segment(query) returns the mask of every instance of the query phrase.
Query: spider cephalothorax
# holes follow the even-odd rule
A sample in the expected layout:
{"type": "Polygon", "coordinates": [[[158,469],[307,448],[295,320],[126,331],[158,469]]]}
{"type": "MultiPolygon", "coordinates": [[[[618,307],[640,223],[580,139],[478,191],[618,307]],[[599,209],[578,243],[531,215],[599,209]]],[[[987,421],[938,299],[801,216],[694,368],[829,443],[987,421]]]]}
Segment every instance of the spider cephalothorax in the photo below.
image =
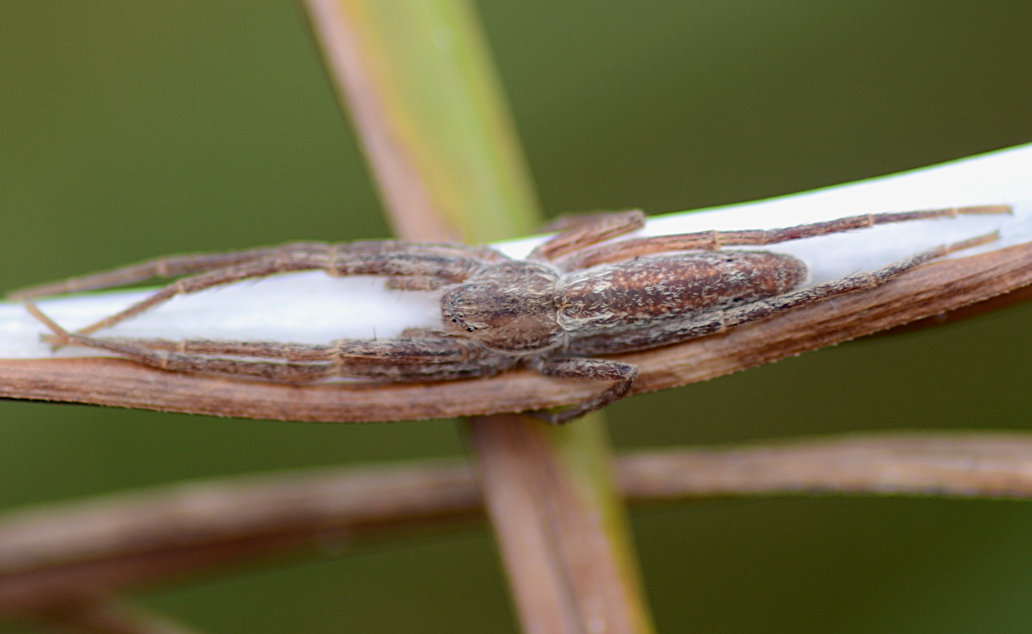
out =
{"type": "Polygon", "coordinates": [[[556,287],[560,277],[555,268],[539,263],[516,260],[510,260],[486,266],[464,282],[453,287],[446,287],[441,302],[444,331],[459,336],[466,336],[493,350],[516,354],[544,352],[561,344],[563,333],[557,317],[556,287]]]}
{"type": "Polygon", "coordinates": [[[720,232],[715,231],[605,242],[642,227],[645,219],[639,211],[614,214],[560,233],[533,250],[526,260],[511,260],[492,248],[390,241],[329,244],[307,242],[231,253],[175,256],[12,294],[15,299],[117,286],[154,277],[186,276],[125,310],[71,334],[30,305],[30,309],[55,333],[48,338],[56,344],[94,347],[165,370],[222,374],[284,382],[305,382],[340,376],[396,381],[440,381],[493,375],[521,363],[547,376],[612,381],[599,395],[565,410],[533,413],[553,423],[563,423],[624,397],[635,383],[638,369],[629,363],[594,356],[646,349],[703,336],[841,294],[872,288],[934,258],[996,238],[992,234],[922,252],[880,269],[806,287],[807,267],[793,256],[762,251],[722,250],[727,245],[758,246],[902,221],[955,216],[962,213],[1005,213],[1011,208],[1000,205],[858,216],[780,229],[720,232]],[[258,342],[97,338],[90,335],[179,295],[241,280],[300,270],[323,270],[332,275],[375,275],[387,277],[392,288],[441,290],[441,325],[437,328],[406,331],[400,338],[383,340],[342,339],[326,345],[258,342]]]}

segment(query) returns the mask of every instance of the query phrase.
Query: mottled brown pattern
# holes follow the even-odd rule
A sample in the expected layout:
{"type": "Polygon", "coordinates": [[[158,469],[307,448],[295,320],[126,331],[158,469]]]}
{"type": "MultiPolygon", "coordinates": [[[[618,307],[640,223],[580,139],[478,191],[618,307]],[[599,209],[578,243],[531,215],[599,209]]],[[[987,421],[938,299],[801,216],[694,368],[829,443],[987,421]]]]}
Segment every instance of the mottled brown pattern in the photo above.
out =
{"type": "Polygon", "coordinates": [[[339,376],[393,382],[425,382],[489,376],[522,364],[546,376],[611,381],[612,386],[566,410],[533,412],[551,423],[566,422],[624,397],[634,385],[639,369],[628,362],[590,358],[597,355],[644,350],[710,334],[839,295],[874,288],[932,259],[995,239],[992,234],[922,252],[886,267],[799,289],[808,272],[802,262],[790,256],[759,251],[708,250],[720,245],[767,244],[882,224],[971,213],[1009,212],[1004,205],[855,217],[776,230],[720,232],[640,239],[589,249],[592,245],[642,226],[641,212],[626,212],[563,232],[534,250],[528,260],[510,260],[491,248],[386,241],[343,244],[302,243],[220,255],[178,256],[16,293],[19,298],[119,285],[163,274],[206,271],[177,281],[136,305],[75,333],[68,333],[29,303],[29,309],[54,332],[52,343],[93,347],[163,370],[244,377],[283,383],[306,383],[339,376]],[[122,321],[181,294],[279,272],[321,269],[332,275],[386,275],[397,288],[442,288],[440,330],[410,331],[395,340],[340,340],[328,345],[95,338],[90,333],[122,321]],[[702,249],[677,254],[656,251],[702,249]]]}
{"type": "Polygon", "coordinates": [[[569,275],[558,288],[558,321],[571,336],[642,328],[738,303],[780,295],[793,289],[805,279],[807,271],[805,264],[789,255],[752,251],[727,251],[648,257],[611,265],[605,265],[569,275]]]}
{"type": "Polygon", "coordinates": [[[459,336],[467,336],[495,351],[518,354],[547,350],[559,344],[564,331],[557,321],[555,301],[559,276],[553,267],[538,263],[523,261],[506,261],[485,268],[462,284],[446,290],[441,301],[443,326],[446,333],[459,336]]]}

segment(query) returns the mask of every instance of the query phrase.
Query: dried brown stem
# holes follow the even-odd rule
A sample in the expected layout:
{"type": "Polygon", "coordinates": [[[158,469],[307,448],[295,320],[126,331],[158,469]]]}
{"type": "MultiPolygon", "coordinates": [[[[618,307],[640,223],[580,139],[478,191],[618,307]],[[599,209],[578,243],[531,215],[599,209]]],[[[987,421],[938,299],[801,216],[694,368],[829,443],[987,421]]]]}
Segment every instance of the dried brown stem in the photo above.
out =
{"type": "MultiPolygon", "coordinates": [[[[482,517],[482,496],[475,471],[466,464],[437,462],[376,469],[340,469],[205,482],[9,513],[0,520],[0,616],[45,613],[57,606],[100,605],[116,593],[279,553],[316,549],[389,530],[420,528],[482,517]]],[[[929,433],[862,435],[723,449],[681,449],[618,456],[613,467],[618,488],[631,502],[649,503],[718,497],[815,494],[889,494],[1032,499],[1032,433],[929,433]]],[[[567,523],[562,509],[534,507],[539,510],[515,513],[528,503],[524,489],[514,489],[507,498],[490,502],[512,514],[503,525],[502,538],[527,541],[545,533],[520,530],[527,521],[567,523]]],[[[566,613],[569,589],[547,585],[556,575],[534,576],[539,610],[554,609],[559,620],[566,613]]],[[[491,465],[484,478],[526,476],[534,487],[564,486],[548,480],[548,473],[531,474],[517,459],[491,465]]],[[[528,560],[520,574],[557,564],[552,558],[528,560]]],[[[519,433],[517,426],[495,426],[500,435],[519,433]]],[[[542,544],[526,553],[551,552],[556,544],[542,544]]],[[[590,555],[590,543],[581,554],[590,555]]]]}
{"type": "Polygon", "coordinates": [[[146,494],[125,494],[74,504],[58,505],[8,514],[0,527],[0,614],[47,611],[57,606],[98,604],[108,600],[123,587],[144,585],[158,579],[176,578],[190,572],[302,547],[327,547],[373,530],[452,519],[479,512],[480,495],[469,467],[450,465],[424,465],[415,469],[373,469],[244,478],[224,482],[179,485],[146,494]]]}
{"type": "Polygon", "coordinates": [[[81,609],[69,608],[61,612],[53,612],[38,616],[44,621],[59,631],[75,634],[195,634],[196,630],[190,629],[164,618],[147,613],[133,606],[117,605],[89,606],[81,609]]]}
{"type": "MultiPolygon", "coordinates": [[[[541,409],[586,399],[599,389],[594,382],[546,378],[530,371],[515,371],[489,378],[431,384],[345,385],[290,386],[214,377],[162,372],[119,359],[0,360],[0,397],[75,402],[222,416],[328,422],[355,422],[429,418],[541,409]]],[[[641,373],[632,393],[646,392],[701,381],[923,319],[948,318],[953,310],[971,314],[1025,299],[1032,284],[1032,244],[1024,244],[984,254],[929,264],[879,288],[824,302],[706,338],[644,352],[612,357],[638,365],[641,373]]]]}
{"type": "Polygon", "coordinates": [[[787,442],[763,446],[720,449],[669,450],[623,456],[617,460],[616,475],[619,488],[634,502],[733,496],[787,495],[832,493],[867,494],[936,495],[963,497],[1032,499],[1032,434],[999,432],[995,433],[937,433],[861,435],[787,442]]]}
{"type": "Polygon", "coordinates": [[[516,415],[471,418],[471,436],[480,461],[481,479],[487,506],[522,622],[528,631],[589,632],[593,624],[608,632],[636,632],[636,619],[611,538],[606,534],[601,505],[580,487],[541,423],[516,415]]]}

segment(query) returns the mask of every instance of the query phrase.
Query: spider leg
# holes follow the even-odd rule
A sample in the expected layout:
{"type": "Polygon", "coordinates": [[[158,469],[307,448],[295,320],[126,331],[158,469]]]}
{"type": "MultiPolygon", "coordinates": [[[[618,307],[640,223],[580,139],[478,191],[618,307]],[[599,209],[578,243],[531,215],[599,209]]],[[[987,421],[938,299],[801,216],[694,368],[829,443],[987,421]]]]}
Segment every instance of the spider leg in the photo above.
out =
{"type": "Polygon", "coordinates": [[[552,261],[559,257],[572,253],[586,247],[642,228],[645,223],[645,216],[639,209],[623,212],[599,214],[586,223],[576,223],[573,228],[563,231],[535,248],[529,255],[527,259],[539,261],[552,261]]]}
{"type": "Polygon", "coordinates": [[[395,250],[406,250],[414,246],[453,254],[462,253],[487,261],[494,261],[505,257],[488,248],[459,245],[414,245],[392,241],[365,241],[337,245],[323,242],[296,242],[273,247],[264,247],[238,251],[188,254],[158,258],[128,266],[48,284],[17,290],[6,295],[9,300],[16,301],[37,297],[89,291],[122,286],[145,281],[154,278],[173,278],[280,257],[299,252],[328,254],[335,249],[345,249],[374,251],[395,250]]]}
{"type": "Polygon", "coordinates": [[[562,267],[564,271],[583,269],[602,264],[626,260],[639,256],[674,251],[703,250],[717,250],[724,246],[762,246],[800,239],[843,232],[885,224],[965,215],[1011,213],[1012,209],[1009,205],[989,205],[904,212],[860,215],[827,221],[769,230],[709,231],[626,240],[581,252],[563,262],[562,267]]]}
{"type": "Polygon", "coordinates": [[[468,340],[443,336],[374,340],[343,339],[327,344],[303,344],[264,342],[195,340],[173,341],[159,339],[101,338],[68,333],[28,302],[28,309],[55,334],[42,337],[46,342],[63,346],[72,345],[102,350],[162,370],[255,378],[281,383],[306,383],[333,377],[363,378],[396,382],[438,381],[488,376],[512,367],[513,360],[497,355],[492,355],[468,340]]]}
{"type": "Polygon", "coordinates": [[[603,211],[598,211],[565,213],[556,217],[540,228],[541,233],[558,233],[581,228],[612,217],[617,214],[626,213],[631,213],[637,210],[627,210],[615,211],[609,210],[603,211]]]}
{"type": "Polygon", "coordinates": [[[616,361],[590,358],[552,358],[540,357],[528,362],[529,367],[544,375],[560,378],[569,378],[616,381],[616,383],[596,396],[570,408],[555,412],[544,410],[528,412],[534,416],[552,424],[564,424],[591,412],[602,408],[624,397],[634,384],[638,374],[638,368],[631,364],[616,361]]]}
{"type": "Polygon", "coordinates": [[[392,277],[434,278],[442,283],[460,282],[495,257],[504,258],[492,250],[481,247],[472,249],[461,247],[384,242],[371,242],[333,245],[304,244],[293,250],[276,252],[239,265],[221,268],[178,280],[122,311],[79,330],[78,334],[86,335],[111,326],[165,302],[178,295],[187,294],[238,281],[264,277],[277,273],[313,270],[323,270],[334,276],[359,275],[378,275],[392,277]]]}
{"type": "Polygon", "coordinates": [[[571,341],[567,351],[573,354],[590,355],[643,350],[717,333],[739,325],[758,320],[792,309],[808,305],[836,296],[878,287],[912,269],[953,252],[992,242],[998,238],[998,233],[994,232],[967,240],[934,248],[876,270],[858,273],[771,298],[754,301],[735,308],[711,311],[688,321],[672,322],[669,326],[648,330],[593,336],[571,341]]]}
{"type": "Polygon", "coordinates": [[[163,278],[177,277],[237,265],[272,256],[281,251],[316,247],[321,243],[292,243],[276,247],[264,247],[246,250],[215,253],[200,253],[163,257],[103,272],[72,278],[59,282],[22,289],[9,293],[6,298],[15,301],[37,297],[97,290],[122,286],[145,281],[156,277],[163,278]]]}

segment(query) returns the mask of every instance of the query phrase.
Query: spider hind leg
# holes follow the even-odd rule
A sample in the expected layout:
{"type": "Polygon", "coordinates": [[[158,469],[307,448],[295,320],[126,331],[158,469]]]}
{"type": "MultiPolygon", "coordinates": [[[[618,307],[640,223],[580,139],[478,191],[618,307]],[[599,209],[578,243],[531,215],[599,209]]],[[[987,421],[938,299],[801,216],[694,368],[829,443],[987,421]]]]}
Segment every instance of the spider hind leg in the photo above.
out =
{"type": "Polygon", "coordinates": [[[617,381],[613,385],[595,396],[574,406],[559,411],[543,410],[532,411],[528,413],[549,423],[557,425],[565,424],[617,401],[626,396],[636,381],[638,374],[638,368],[631,364],[609,360],[589,358],[537,358],[526,363],[530,367],[543,375],[559,378],[567,378],[617,381]]]}
{"type": "Polygon", "coordinates": [[[561,265],[564,271],[580,270],[598,265],[628,260],[635,257],[675,251],[716,250],[726,246],[764,246],[801,239],[851,231],[885,224],[955,217],[961,215],[1012,214],[1012,207],[1008,205],[982,205],[978,206],[860,215],[775,229],[724,231],[716,230],[624,240],[581,251],[566,259],[561,265]]]}
{"type": "Polygon", "coordinates": [[[621,212],[592,214],[583,222],[572,221],[569,227],[538,246],[529,255],[527,259],[541,261],[553,261],[557,258],[570,254],[589,246],[638,230],[645,226],[645,215],[640,209],[621,212]]]}

